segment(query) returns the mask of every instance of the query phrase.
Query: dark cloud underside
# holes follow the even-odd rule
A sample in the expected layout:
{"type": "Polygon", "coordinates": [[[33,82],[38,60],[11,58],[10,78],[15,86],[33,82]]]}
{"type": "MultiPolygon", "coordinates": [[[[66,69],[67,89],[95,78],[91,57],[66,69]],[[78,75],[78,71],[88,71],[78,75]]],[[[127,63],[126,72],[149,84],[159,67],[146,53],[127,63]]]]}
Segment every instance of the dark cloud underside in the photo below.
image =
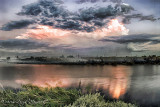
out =
{"type": "Polygon", "coordinates": [[[72,49],[72,46],[71,45],[61,44],[53,46],[50,46],[50,44],[45,42],[35,40],[21,39],[10,39],[6,40],[0,40],[0,48],[2,49],[15,50],[13,49],[24,50],[29,50],[44,49],[48,50],[59,49],[68,48],[72,49]]]}
{"type": "Polygon", "coordinates": [[[160,35],[156,35],[144,34],[137,34],[139,35],[135,35],[121,36],[113,36],[102,39],[101,40],[101,41],[106,42],[113,42],[122,44],[135,43],[142,43],[149,42],[153,44],[159,44],[160,42],[160,35]]]}
{"type": "Polygon", "coordinates": [[[19,29],[27,27],[29,25],[34,23],[34,21],[30,20],[22,20],[18,21],[12,21],[6,24],[1,27],[1,30],[8,31],[10,31],[14,29],[19,29]]]}
{"type": "Polygon", "coordinates": [[[45,43],[41,43],[36,41],[23,39],[19,40],[20,39],[11,39],[7,40],[0,40],[0,47],[2,48],[15,50],[13,49],[23,49],[21,50],[35,49],[46,47],[48,47],[49,44],[45,43]]]}

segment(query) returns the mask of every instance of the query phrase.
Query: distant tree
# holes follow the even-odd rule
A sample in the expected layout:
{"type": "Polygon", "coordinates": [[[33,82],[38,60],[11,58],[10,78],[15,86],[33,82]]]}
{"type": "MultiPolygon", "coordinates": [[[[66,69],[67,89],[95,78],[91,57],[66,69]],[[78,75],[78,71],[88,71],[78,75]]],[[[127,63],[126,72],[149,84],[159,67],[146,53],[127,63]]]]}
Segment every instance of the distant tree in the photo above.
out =
{"type": "Polygon", "coordinates": [[[5,58],[8,60],[10,60],[10,57],[5,58]]]}
{"type": "Polygon", "coordinates": [[[30,59],[34,59],[33,55],[32,57],[31,55],[30,59]]]}
{"type": "Polygon", "coordinates": [[[66,57],[68,58],[74,58],[74,56],[73,55],[69,55],[69,56],[66,57]]]}
{"type": "Polygon", "coordinates": [[[19,59],[19,56],[16,56],[17,59],[19,59]]]}
{"type": "Polygon", "coordinates": [[[61,58],[65,58],[63,54],[62,56],[59,57],[61,58]]]}

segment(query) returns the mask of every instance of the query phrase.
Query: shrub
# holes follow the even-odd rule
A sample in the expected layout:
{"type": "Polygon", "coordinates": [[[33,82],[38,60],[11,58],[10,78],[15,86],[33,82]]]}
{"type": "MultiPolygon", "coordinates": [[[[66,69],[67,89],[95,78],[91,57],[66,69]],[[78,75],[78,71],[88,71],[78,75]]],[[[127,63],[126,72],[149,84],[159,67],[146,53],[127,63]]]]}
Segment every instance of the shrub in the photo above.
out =
{"type": "Polygon", "coordinates": [[[121,101],[113,102],[105,102],[105,101],[102,96],[98,93],[94,94],[91,94],[85,95],[76,100],[74,103],[64,107],[136,107],[136,105],[133,105],[129,103],[130,104],[125,103],[121,101]]]}
{"type": "Polygon", "coordinates": [[[105,106],[105,102],[102,96],[98,93],[96,94],[92,94],[84,95],[82,96],[78,99],[71,105],[71,104],[68,106],[65,107],[101,107],[105,106]]]}

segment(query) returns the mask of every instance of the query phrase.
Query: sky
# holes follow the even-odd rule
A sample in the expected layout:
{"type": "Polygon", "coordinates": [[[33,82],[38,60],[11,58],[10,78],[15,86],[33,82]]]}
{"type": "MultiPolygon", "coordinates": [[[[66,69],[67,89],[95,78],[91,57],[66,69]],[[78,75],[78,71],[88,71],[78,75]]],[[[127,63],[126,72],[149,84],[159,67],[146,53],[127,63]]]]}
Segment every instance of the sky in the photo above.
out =
{"type": "Polygon", "coordinates": [[[94,56],[127,56],[156,55],[160,55],[160,0],[0,0],[0,56],[14,56],[18,55],[27,56],[50,56],[71,55],[94,56]]]}

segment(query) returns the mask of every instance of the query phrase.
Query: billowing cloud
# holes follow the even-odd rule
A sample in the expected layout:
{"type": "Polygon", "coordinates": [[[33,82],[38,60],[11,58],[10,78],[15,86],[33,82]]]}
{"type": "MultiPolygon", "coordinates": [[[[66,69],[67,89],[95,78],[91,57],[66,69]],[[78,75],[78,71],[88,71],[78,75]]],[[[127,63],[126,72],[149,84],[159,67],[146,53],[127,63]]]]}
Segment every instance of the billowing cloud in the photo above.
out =
{"type": "MultiPolygon", "coordinates": [[[[102,38],[106,36],[121,35],[128,35],[129,31],[129,29],[125,28],[125,26],[116,19],[112,19],[108,24],[107,26],[109,27],[106,28],[98,29],[92,32],[70,32],[69,30],[65,30],[53,28],[51,26],[41,25],[38,26],[34,29],[28,29],[26,33],[22,34],[21,35],[16,37],[18,39],[29,39],[31,38],[44,40],[47,39],[54,39],[54,41],[57,39],[63,39],[63,41],[67,39],[69,37],[67,36],[75,35],[73,36],[85,37],[97,39],[98,38],[102,38]]],[[[70,38],[71,39],[70,41],[74,40],[72,39],[74,38],[70,38]]]]}
{"type": "Polygon", "coordinates": [[[44,39],[42,40],[47,39],[54,39],[64,36],[68,36],[66,35],[72,34],[68,31],[67,31],[59,29],[54,29],[50,26],[38,25],[40,26],[38,26],[34,29],[28,29],[26,33],[22,34],[21,35],[16,37],[16,39],[30,39],[30,38],[34,39],[32,38],[37,39],[44,39]]]}
{"type": "Polygon", "coordinates": [[[97,27],[102,26],[104,26],[103,22],[105,23],[106,21],[104,22],[104,19],[108,18],[112,18],[114,17],[120,12],[117,7],[114,7],[110,5],[103,7],[94,8],[92,7],[85,9],[78,10],[78,12],[72,12],[68,10],[61,6],[63,4],[60,2],[54,1],[50,1],[40,0],[39,2],[24,6],[23,5],[22,11],[18,13],[18,15],[22,15],[29,16],[33,17],[37,19],[37,23],[43,25],[49,25],[54,27],[57,28],[72,30],[86,31],[89,32],[94,31],[97,27]],[[100,24],[100,19],[102,20],[100,24]],[[99,24],[96,23],[99,21],[99,24]]]}
{"type": "Polygon", "coordinates": [[[18,13],[18,15],[25,15],[36,16],[40,15],[48,17],[55,17],[62,16],[66,16],[65,10],[63,10],[64,8],[59,5],[61,4],[60,0],[38,0],[40,1],[27,5],[23,6],[21,12],[18,13]]]}
{"type": "Polygon", "coordinates": [[[126,28],[124,24],[130,23],[132,19],[138,19],[141,21],[145,20],[154,21],[158,20],[152,15],[144,15],[138,12],[138,10],[130,5],[125,3],[120,0],[39,0],[36,2],[23,6],[21,10],[17,15],[30,18],[33,20],[26,20],[12,21],[2,26],[0,30],[9,31],[15,29],[28,28],[24,33],[17,35],[15,40],[0,41],[0,46],[2,49],[36,50],[43,51],[61,48],[68,49],[75,49],[95,47],[105,47],[108,42],[116,43],[127,46],[128,49],[134,51],[141,51],[148,50],[152,45],[156,45],[160,42],[159,35],[128,35],[130,30],[126,28]],[[105,38],[100,41],[96,41],[101,38],[105,38]],[[28,25],[32,25],[31,27],[28,25]]]}
{"type": "Polygon", "coordinates": [[[8,31],[10,31],[14,29],[19,29],[27,27],[29,25],[34,23],[34,21],[30,20],[22,20],[18,21],[12,21],[6,24],[1,27],[1,30],[8,31]]]}
{"type": "MultiPolygon", "coordinates": [[[[106,27],[109,20],[113,19],[119,16],[121,16],[125,17],[124,22],[126,22],[126,20],[130,20],[132,18],[139,18],[142,20],[157,20],[152,16],[147,16],[131,14],[133,10],[134,12],[134,8],[131,6],[122,2],[121,0],[94,0],[82,0],[78,2],[92,2],[95,5],[91,5],[84,7],[78,8],[77,11],[72,11],[66,7],[66,3],[65,1],[55,0],[38,0],[37,2],[27,5],[23,6],[21,11],[17,14],[19,15],[26,16],[33,18],[34,18],[36,24],[52,26],[53,28],[57,28],[69,30],[83,31],[88,32],[92,32],[98,29],[106,27]],[[104,2],[105,5],[101,6],[97,6],[95,2],[104,2]]],[[[2,30],[9,30],[23,28],[33,23],[33,22],[25,20],[21,20],[23,21],[13,21],[8,23],[3,26],[2,25],[2,30]]],[[[73,3],[77,3],[77,2],[73,2],[73,3]]]]}

